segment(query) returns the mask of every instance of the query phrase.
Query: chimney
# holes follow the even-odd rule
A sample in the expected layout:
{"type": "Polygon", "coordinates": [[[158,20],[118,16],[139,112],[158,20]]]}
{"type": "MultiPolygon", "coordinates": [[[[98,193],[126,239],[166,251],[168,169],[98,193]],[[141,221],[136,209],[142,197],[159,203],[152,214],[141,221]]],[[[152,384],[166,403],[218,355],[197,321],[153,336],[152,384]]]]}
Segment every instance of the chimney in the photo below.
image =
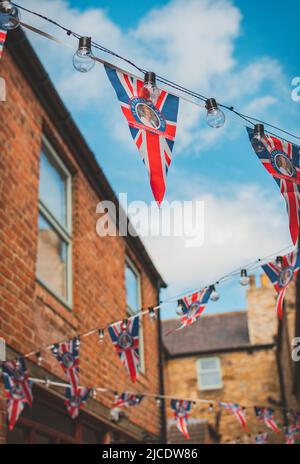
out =
{"type": "Polygon", "coordinates": [[[276,300],[276,293],[273,287],[270,283],[266,275],[262,274],[259,278],[260,286],[256,286],[255,280],[255,276],[250,276],[250,284],[247,293],[247,301],[248,323],[250,342],[252,344],[264,344],[273,343],[277,330],[277,317],[275,308],[276,300]]]}

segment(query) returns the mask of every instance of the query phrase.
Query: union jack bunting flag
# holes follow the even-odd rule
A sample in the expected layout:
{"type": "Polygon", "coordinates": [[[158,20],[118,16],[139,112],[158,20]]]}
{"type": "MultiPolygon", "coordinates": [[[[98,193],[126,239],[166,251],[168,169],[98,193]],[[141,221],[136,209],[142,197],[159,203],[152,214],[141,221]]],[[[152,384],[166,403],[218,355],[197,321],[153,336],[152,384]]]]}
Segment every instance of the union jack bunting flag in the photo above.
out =
{"type": "Polygon", "coordinates": [[[299,432],[300,432],[300,411],[290,411],[290,415],[292,416],[292,421],[293,419],[294,424],[299,432]]]}
{"type": "Polygon", "coordinates": [[[286,428],[285,433],[285,443],[288,444],[295,444],[295,442],[296,436],[298,432],[297,427],[293,424],[286,428]]]}
{"type": "Polygon", "coordinates": [[[113,407],[134,406],[139,405],[144,397],[145,396],[141,395],[133,394],[124,392],[119,396],[113,404],[113,407]]]}
{"type": "Polygon", "coordinates": [[[286,290],[289,284],[297,274],[299,270],[300,266],[300,251],[290,253],[285,256],[281,257],[281,260],[270,262],[262,266],[264,271],[272,283],[277,293],[277,298],[276,305],[277,313],[280,319],[282,319],[283,305],[286,290]]]}
{"type": "Polygon", "coordinates": [[[180,319],[181,325],[177,330],[182,329],[192,324],[197,321],[204,310],[207,303],[208,303],[211,293],[211,288],[205,288],[200,291],[196,292],[191,295],[178,300],[178,306],[181,306],[183,315],[180,319]]]}
{"type": "Polygon", "coordinates": [[[191,408],[191,401],[180,400],[172,399],[170,405],[176,420],[176,424],[179,431],[188,439],[190,438],[187,426],[188,426],[188,421],[189,415],[191,408]]]}
{"type": "Polygon", "coordinates": [[[136,316],[131,318],[126,321],[120,321],[112,325],[108,328],[111,339],[119,355],[121,361],[127,370],[133,382],[137,381],[136,380],[137,374],[139,367],[139,316],[136,316]]]}
{"type": "Polygon", "coordinates": [[[25,404],[27,404],[31,407],[33,402],[33,398],[31,386],[32,385],[29,379],[29,374],[26,367],[24,359],[21,358],[17,361],[8,361],[3,364],[3,377],[5,392],[7,398],[9,429],[13,429],[20,415],[24,408],[25,404]]]}
{"type": "Polygon", "coordinates": [[[254,438],[255,444],[267,444],[268,438],[268,433],[261,433],[257,435],[254,438]]]}
{"type": "Polygon", "coordinates": [[[68,379],[73,389],[76,390],[79,382],[79,341],[77,337],[72,340],[53,345],[51,349],[52,352],[60,364],[68,379]]]}
{"type": "Polygon", "coordinates": [[[7,32],[1,29],[0,30],[0,59],[2,58],[4,47],[5,42],[7,34],[7,32]]]}
{"type": "Polygon", "coordinates": [[[265,425],[276,433],[280,433],[280,431],[275,421],[274,412],[274,410],[270,408],[265,408],[255,407],[255,413],[258,418],[265,423],[265,425]]]}
{"type": "MultiPolygon", "coordinates": [[[[266,149],[261,152],[255,152],[266,169],[273,177],[275,181],[278,185],[285,200],[289,217],[289,227],[292,240],[295,245],[298,241],[299,227],[300,187],[300,175],[299,152],[299,147],[291,143],[270,135],[266,134],[263,143],[266,149]]],[[[251,142],[254,134],[253,129],[247,128],[250,140],[251,142]]]]}
{"type": "Polygon", "coordinates": [[[143,86],[143,81],[105,65],[106,72],[120,102],[122,111],[127,120],[132,137],[138,149],[149,174],[151,187],[154,197],[158,204],[162,202],[166,188],[166,178],[171,161],[176,132],[179,98],[170,94],[164,90],[161,90],[157,101],[155,105],[149,101],[139,96],[143,86]]]}
{"type": "Polygon", "coordinates": [[[228,402],[219,402],[219,406],[223,407],[223,408],[232,412],[235,416],[238,421],[243,428],[247,429],[247,425],[246,421],[245,412],[244,408],[237,404],[228,402]]]}
{"type": "Polygon", "coordinates": [[[66,388],[66,396],[67,400],[65,402],[68,412],[71,418],[73,419],[77,418],[79,414],[79,410],[81,409],[88,399],[90,394],[91,390],[85,387],[78,387],[74,390],[71,386],[66,388]]]}

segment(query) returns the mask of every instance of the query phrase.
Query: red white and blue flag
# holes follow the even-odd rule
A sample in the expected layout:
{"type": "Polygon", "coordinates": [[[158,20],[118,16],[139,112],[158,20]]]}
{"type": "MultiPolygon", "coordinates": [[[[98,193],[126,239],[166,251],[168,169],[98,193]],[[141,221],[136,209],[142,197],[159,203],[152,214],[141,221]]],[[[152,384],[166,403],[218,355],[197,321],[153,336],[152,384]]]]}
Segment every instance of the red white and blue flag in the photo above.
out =
{"type": "Polygon", "coordinates": [[[68,341],[53,345],[51,348],[52,353],[56,358],[60,364],[68,379],[75,392],[79,383],[79,340],[77,337],[68,341]]]}
{"type": "Polygon", "coordinates": [[[295,444],[296,436],[298,432],[297,427],[293,424],[286,428],[285,433],[285,443],[288,444],[295,444]]]}
{"type": "Polygon", "coordinates": [[[254,438],[255,444],[267,444],[268,438],[268,433],[261,433],[257,435],[254,438]]]}
{"type": "Polygon", "coordinates": [[[27,404],[31,407],[33,403],[32,384],[29,378],[29,374],[26,367],[24,359],[21,358],[16,361],[8,361],[3,364],[3,379],[6,397],[7,397],[9,430],[13,429],[20,415],[24,408],[25,404],[27,404]]]}
{"type": "Polygon", "coordinates": [[[283,303],[286,291],[289,284],[294,278],[297,274],[299,270],[300,266],[300,251],[296,251],[288,254],[282,257],[274,262],[270,262],[262,266],[264,271],[272,283],[277,293],[276,307],[277,313],[280,319],[282,319],[283,307],[283,303]]]}
{"type": "Polygon", "coordinates": [[[189,401],[172,399],[170,405],[176,420],[176,424],[179,431],[188,439],[190,438],[188,430],[188,420],[191,408],[192,401],[189,401]]]}
{"type": "Polygon", "coordinates": [[[105,65],[106,72],[120,102],[122,111],[128,122],[130,131],[149,174],[151,188],[155,199],[159,205],[163,200],[166,188],[166,180],[168,171],[171,161],[176,132],[179,98],[170,94],[164,90],[160,90],[159,96],[155,105],[143,98],[139,98],[143,85],[143,81],[110,67],[105,65]]]}
{"type": "Polygon", "coordinates": [[[292,411],[294,410],[290,411],[290,415],[292,416],[292,421],[293,419],[294,424],[299,432],[300,432],[300,411],[292,411]]]}
{"type": "Polygon", "coordinates": [[[4,47],[5,42],[7,34],[7,31],[5,31],[1,29],[0,30],[0,59],[2,58],[4,47]]]}
{"type": "MultiPolygon", "coordinates": [[[[299,152],[299,147],[289,142],[283,140],[277,137],[265,134],[263,143],[266,149],[261,152],[255,152],[266,169],[273,177],[275,181],[278,185],[285,200],[289,217],[289,227],[292,240],[295,245],[298,241],[299,229],[300,188],[300,175],[299,152]]],[[[247,128],[248,134],[251,142],[254,134],[253,129],[247,128]]]]}
{"type": "Polygon", "coordinates": [[[274,411],[272,408],[268,408],[254,407],[256,416],[265,424],[265,425],[276,433],[280,433],[280,430],[275,422],[274,411]]]}
{"type": "Polygon", "coordinates": [[[81,409],[88,399],[90,394],[91,390],[85,387],[77,387],[75,390],[70,386],[66,388],[66,396],[67,400],[65,402],[68,412],[71,418],[73,419],[77,418],[79,414],[79,410],[81,409]]]}
{"type": "Polygon", "coordinates": [[[219,402],[219,406],[223,407],[223,408],[232,412],[241,426],[247,430],[247,426],[245,413],[245,409],[239,405],[234,403],[228,402],[219,402]]]}
{"type": "Polygon", "coordinates": [[[120,321],[112,325],[108,328],[111,339],[116,349],[121,361],[127,370],[133,382],[137,381],[136,380],[137,374],[139,367],[139,362],[140,358],[139,351],[139,317],[138,315],[125,321],[120,321]]]}
{"type": "Polygon", "coordinates": [[[114,407],[134,406],[140,404],[144,397],[143,395],[133,394],[124,392],[114,401],[113,406],[114,407]]]}
{"type": "Polygon", "coordinates": [[[179,300],[178,301],[178,305],[181,309],[183,315],[180,319],[181,325],[177,330],[180,330],[194,323],[198,320],[210,298],[211,292],[211,288],[205,288],[200,291],[194,293],[179,300]]]}

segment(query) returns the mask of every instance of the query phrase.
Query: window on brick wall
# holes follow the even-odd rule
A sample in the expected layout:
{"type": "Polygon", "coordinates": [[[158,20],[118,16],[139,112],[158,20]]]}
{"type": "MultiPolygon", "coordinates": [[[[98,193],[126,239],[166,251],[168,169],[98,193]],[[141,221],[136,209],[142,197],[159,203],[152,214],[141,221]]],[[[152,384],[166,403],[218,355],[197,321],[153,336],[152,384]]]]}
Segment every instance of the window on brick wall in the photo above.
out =
{"type": "Polygon", "coordinates": [[[198,386],[200,391],[208,390],[212,390],[221,389],[223,385],[222,381],[221,366],[220,359],[217,357],[210,357],[208,358],[204,358],[198,359],[197,364],[197,368],[198,386]]]}
{"type": "Polygon", "coordinates": [[[38,238],[37,269],[37,278],[39,282],[65,303],[71,305],[72,301],[72,285],[71,273],[72,269],[71,260],[72,238],[71,191],[71,175],[63,163],[47,140],[43,137],[43,142],[40,160],[39,201],[38,238]]]}
{"type": "MultiPolygon", "coordinates": [[[[140,274],[130,259],[126,256],[125,265],[125,277],[126,299],[127,311],[130,317],[140,311],[142,305],[141,302],[141,279],[140,274]]],[[[140,337],[139,335],[140,342],[139,346],[140,354],[140,372],[145,373],[144,343],[144,336],[143,331],[142,318],[140,318],[140,337]]]]}

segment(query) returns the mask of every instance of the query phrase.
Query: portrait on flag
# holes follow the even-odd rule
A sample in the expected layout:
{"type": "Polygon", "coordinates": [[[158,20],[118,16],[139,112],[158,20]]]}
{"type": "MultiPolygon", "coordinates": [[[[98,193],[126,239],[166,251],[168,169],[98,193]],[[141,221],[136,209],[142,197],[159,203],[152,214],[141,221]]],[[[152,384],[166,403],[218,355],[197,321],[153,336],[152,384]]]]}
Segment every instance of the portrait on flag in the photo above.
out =
{"type": "Polygon", "coordinates": [[[275,261],[267,263],[261,267],[273,285],[275,290],[277,293],[276,307],[277,313],[279,318],[282,319],[283,305],[284,299],[286,292],[287,288],[290,283],[296,276],[299,270],[300,266],[300,255],[299,251],[294,251],[282,257],[278,257],[275,261]]]}
{"type": "MultiPolygon", "coordinates": [[[[265,134],[261,146],[265,148],[260,151],[256,151],[257,156],[265,168],[273,177],[280,189],[281,193],[285,199],[287,210],[289,217],[289,225],[290,233],[293,243],[296,244],[298,240],[299,228],[300,189],[300,183],[299,146],[272,135],[265,134]]],[[[251,143],[254,136],[254,129],[247,128],[248,133],[251,143]]]]}
{"type": "Polygon", "coordinates": [[[109,332],[112,342],[114,345],[121,361],[130,375],[132,381],[135,382],[139,368],[140,355],[139,352],[139,315],[126,320],[118,322],[109,326],[109,332]]]}
{"type": "Polygon", "coordinates": [[[9,429],[12,430],[24,408],[25,404],[27,404],[31,407],[33,403],[32,384],[29,378],[29,374],[23,357],[17,360],[8,361],[3,364],[3,378],[5,393],[7,400],[8,415],[9,429]]]}
{"type": "Polygon", "coordinates": [[[105,64],[105,70],[110,81],[115,91],[121,106],[122,111],[129,125],[131,135],[138,149],[149,174],[151,187],[155,200],[159,205],[163,200],[166,188],[166,180],[168,171],[171,161],[176,132],[179,98],[171,94],[164,90],[160,90],[159,96],[155,105],[149,100],[140,97],[143,81],[137,78],[109,66],[105,64]]]}

